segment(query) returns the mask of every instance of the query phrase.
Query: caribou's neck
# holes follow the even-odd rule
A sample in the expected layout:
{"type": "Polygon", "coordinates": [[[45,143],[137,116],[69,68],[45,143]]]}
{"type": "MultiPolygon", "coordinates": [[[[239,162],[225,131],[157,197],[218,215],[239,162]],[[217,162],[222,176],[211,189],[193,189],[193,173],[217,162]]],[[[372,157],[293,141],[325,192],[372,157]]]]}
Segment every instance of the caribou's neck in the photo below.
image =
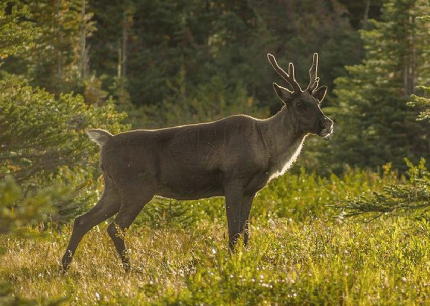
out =
{"type": "Polygon", "coordinates": [[[300,153],[302,147],[307,134],[300,130],[297,120],[289,110],[285,106],[279,113],[264,121],[262,128],[262,132],[268,154],[271,176],[271,178],[284,174],[290,167],[297,158],[300,153]]]}

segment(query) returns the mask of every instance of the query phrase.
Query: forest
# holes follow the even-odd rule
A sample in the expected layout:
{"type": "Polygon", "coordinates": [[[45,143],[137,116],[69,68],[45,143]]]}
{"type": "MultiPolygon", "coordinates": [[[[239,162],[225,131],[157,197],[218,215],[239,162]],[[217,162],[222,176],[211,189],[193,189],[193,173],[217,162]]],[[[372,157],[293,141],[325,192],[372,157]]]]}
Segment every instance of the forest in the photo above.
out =
{"type": "Polygon", "coordinates": [[[194,305],[423,305],[430,299],[430,173],[428,169],[430,153],[430,3],[426,0],[232,0],[136,0],[114,1],[88,0],[6,0],[0,2],[0,305],[194,305]],[[135,271],[125,273],[106,230],[109,221],[101,223],[84,237],[68,273],[60,273],[60,261],[70,236],[74,219],[91,208],[103,193],[104,183],[99,166],[99,147],[90,141],[85,131],[92,128],[103,128],[114,134],[135,129],[149,129],[212,121],[236,114],[243,114],[262,119],[275,115],[283,106],[273,89],[272,82],[286,86],[267,61],[267,53],[274,54],[283,68],[294,62],[298,83],[307,84],[313,54],[318,52],[320,85],[328,85],[328,94],[320,107],[334,122],[334,134],[329,141],[315,136],[308,137],[299,159],[290,170],[258,193],[251,210],[250,243],[230,254],[223,197],[184,202],[156,197],[145,207],[127,233],[126,240],[135,271]]]}

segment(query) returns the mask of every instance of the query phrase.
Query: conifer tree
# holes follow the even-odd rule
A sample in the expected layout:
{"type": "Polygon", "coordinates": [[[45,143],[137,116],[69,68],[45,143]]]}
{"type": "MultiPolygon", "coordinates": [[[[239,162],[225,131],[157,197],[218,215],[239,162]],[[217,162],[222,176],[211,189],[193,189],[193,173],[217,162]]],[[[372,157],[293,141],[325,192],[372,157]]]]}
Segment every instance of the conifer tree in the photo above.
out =
{"type": "Polygon", "coordinates": [[[30,13],[27,6],[18,4],[13,1],[8,3],[4,2],[0,3],[0,52],[0,63],[3,64],[6,59],[11,55],[20,55],[24,54],[33,47],[35,38],[39,33],[41,29],[37,27],[31,22],[24,20],[30,13]]]}
{"type": "MultiPolygon", "coordinates": [[[[426,160],[422,158],[417,165],[412,164],[408,159],[404,159],[409,170],[404,175],[405,179],[401,180],[395,184],[388,184],[379,192],[375,192],[370,195],[359,197],[347,202],[344,208],[347,210],[347,214],[352,216],[357,215],[373,215],[374,218],[379,217],[385,214],[396,215],[406,215],[410,217],[428,219],[430,215],[430,172],[425,165],[426,160]]],[[[418,109],[420,112],[417,118],[418,121],[430,121],[430,87],[427,85],[421,85],[416,88],[421,91],[420,95],[412,94],[407,105],[418,109]]],[[[419,81],[423,83],[428,84],[430,73],[428,72],[421,75],[419,81]]],[[[417,22],[426,22],[430,21],[430,16],[424,16],[421,18],[417,18],[417,22]]],[[[430,150],[430,138],[425,138],[429,152],[430,150]]],[[[389,164],[386,168],[388,171],[389,164]]]]}
{"type": "MultiPolygon", "coordinates": [[[[19,207],[28,206],[35,198],[42,203],[45,196],[47,200],[51,195],[42,191],[49,187],[53,190],[69,189],[68,197],[54,203],[60,214],[69,218],[86,205],[92,203],[91,196],[80,191],[83,186],[95,185],[94,175],[98,170],[96,155],[98,150],[92,146],[84,132],[88,127],[104,127],[115,133],[126,127],[120,123],[126,117],[116,111],[112,101],[101,107],[87,105],[82,96],[69,93],[55,95],[42,88],[32,86],[25,76],[3,72],[0,77],[0,182],[15,182],[21,191],[16,199],[9,202],[19,207]],[[80,203],[74,202],[77,198],[81,199],[80,203]]],[[[1,12],[0,43],[0,51],[5,67],[7,59],[30,58],[39,41],[36,37],[50,30],[31,22],[26,20],[33,16],[29,7],[18,2],[12,2],[8,5],[0,5],[1,12]]],[[[2,186],[13,186],[10,183],[2,186]]]]}
{"type": "MultiPolygon", "coordinates": [[[[87,48],[83,41],[95,31],[94,23],[91,19],[92,14],[85,9],[89,4],[82,0],[45,0],[33,1],[17,0],[12,2],[5,8],[13,11],[25,7],[25,15],[15,20],[15,26],[19,28],[26,26],[39,30],[31,38],[32,44],[28,46],[25,52],[15,52],[12,57],[6,60],[3,69],[11,73],[25,74],[32,81],[32,85],[43,87],[50,92],[56,94],[72,91],[82,93],[84,89],[83,71],[87,68],[87,48]]],[[[21,31],[17,33],[26,33],[21,31]]]]}
{"type": "Polygon", "coordinates": [[[91,8],[98,31],[89,40],[91,65],[100,73],[106,74],[105,84],[114,84],[109,91],[119,98],[123,81],[131,101],[135,106],[160,105],[167,99],[174,100],[177,91],[172,85],[185,74],[184,85],[186,98],[191,101],[196,97],[192,96],[196,88],[208,86],[217,78],[232,92],[237,88],[243,88],[254,100],[256,105],[261,108],[270,107],[273,113],[281,107],[274,94],[271,84],[273,75],[265,57],[268,52],[275,52],[286,61],[295,62],[300,82],[307,82],[309,57],[318,50],[321,57],[321,72],[324,83],[330,86],[334,77],[344,73],[344,63],[355,63],[359,57],[358,36],[349,25],[346,8],[337,1],[320,0],[316,1],[271,1],[263,3],[258,1],[198,1],[194,0],[184,1],[169,0],[163,1],[150,1],[136,0],[109,2],[98,0],[91,0],[91,8]],[[119,69],[125,54],[126,75],[119,69]],[[124,32],[129,36],[124,40],[124,32]],[[127,45],[123,52],[125,40],[127,45]]]}
{"type": "Polygon", "coordinates": [[[430,48],[428,42],[428,23],[417,22],[418,17],[428,14],[430,10],[426,0],[388,0],[382,7],[382,21],[369,20],[369,29],[360,31],[366,54],[362,64],[348,67],[349,76],[336,79],[337,108],[332,112],[338,126],[337,133],[329,147],[331,160],[334,170],[341,170],[345,163],[357,166],[375,168],[391,161],[394,167],[405,171],[404,157],[408,158],[415,164],[420,157],[430,157],[426,139],[429,135],[429,125],[416,122],[417,110],[406,106],[409,96],[414,93],[417,82],[430,74],[428,59],[430,48]]]}

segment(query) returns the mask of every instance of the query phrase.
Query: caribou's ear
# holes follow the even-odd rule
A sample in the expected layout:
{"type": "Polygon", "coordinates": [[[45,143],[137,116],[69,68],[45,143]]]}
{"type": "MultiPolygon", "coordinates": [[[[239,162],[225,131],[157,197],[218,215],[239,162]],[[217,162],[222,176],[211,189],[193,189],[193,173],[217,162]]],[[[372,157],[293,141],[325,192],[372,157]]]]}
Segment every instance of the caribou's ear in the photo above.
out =
{"type": "Polygon", "coordinates": [[[317,99],[320,103],[322,102],[327,92],[327,86],[322,86],[316,89],[312,92],[312,96],[317,99]]]}
{"type": "Polygon", "coordinates": [[[293,95],[294,93],[283,87],[275,83],[273,83],[273,86],[276,93],[281,100],[286,104],[290,103],[293,99],[293,95]]]}

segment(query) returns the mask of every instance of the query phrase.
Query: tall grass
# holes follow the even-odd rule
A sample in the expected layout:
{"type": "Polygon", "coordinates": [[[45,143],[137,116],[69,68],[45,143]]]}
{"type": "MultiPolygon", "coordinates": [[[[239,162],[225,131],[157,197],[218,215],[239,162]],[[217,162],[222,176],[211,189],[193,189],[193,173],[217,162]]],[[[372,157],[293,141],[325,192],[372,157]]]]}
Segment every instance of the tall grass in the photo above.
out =
{"type": "Polygon", "coordinates": [[[51,228],[44,232],[32,229],[37,238],[26,239],[11,235],[0,236],[0,245],[7,249],[0,262],[0,278],[10,282],[16,295],[33,300],[40,304],[61,300],[68,305],[315,305],[412,305],[425,304],[430,298],[429,222],[400,218],[383,218],[368,222],[341,218],[334,206],[343,199],[380,188],[385,181],[394,179],[391,175],[382,176],[361,171],[350,171],[345,177],[325,179],[303,172],[279,179],[261,192],[254,204],[251,223],[251,239],[247,248],[240,246],[232,256],[228,253],[223,202],[217,199],[178,203],[166,201],[150,204],[127,234],[127,244],[130,249],[133,271],[128,274],[123,271],[120,261],[106,232],[107,223],[103,223],[88,233],[79,247],[69,272],[63,275],[59,271],[59,261],[70,236],[69,225],[59,230],[51,228]]]}

